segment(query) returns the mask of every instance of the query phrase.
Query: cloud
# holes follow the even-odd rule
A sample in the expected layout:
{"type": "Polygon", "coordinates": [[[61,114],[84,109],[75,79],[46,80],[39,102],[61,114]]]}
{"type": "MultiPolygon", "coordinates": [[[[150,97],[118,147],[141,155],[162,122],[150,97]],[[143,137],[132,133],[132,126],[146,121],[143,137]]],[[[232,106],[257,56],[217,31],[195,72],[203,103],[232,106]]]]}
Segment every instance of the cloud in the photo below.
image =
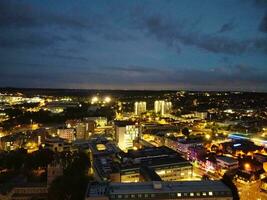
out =
{"type": "Polygon", "coordinates": [[[42,7],[35,7],[30,4],[26,4],[16,1],[2,0],[0,3],[0,27],[5,28],[10,27],[23,28],[36,27],[40,27],[50,25],[54,25],[62,27],[77,28],[86,28],[90,27],[90,21],[82,18],[81,17],[77,18],[77,16],[73,17],[66,15],[60,15],[46,10],[42,7]]]}
{"type": "Polygon", "coordinates": [[[260,21],[259,30],[262,32],[267,33],[267,12],[266,12],[262,19],[261,23],[260,21]]]}
{"type": "Polygon", "coordinates": [[[231,22],[223,24],[218,32],[221,33],[222,33],[234,30],[235,26],[233,22],[231,22]]]}
{"type": "Polygon", "coordinates": [[[7,34],[8,33],[1,34],[0,32],[0,48],[27,48],[32,47],[30,48],[43,47],[47,47],[52,45],[56,43],[61,41],[65,41],[65,39],[63,37],[54,35],[49,35],[34,33],[24,33],[16,34],[16,33],[12,35],[11,33],[7,34]]]}
{"type": "MultiPolygon", "coordinates": [[[[160,41],[165,43],[169,46],[180,49],[179,45],[182,44],[187,46],[191,46],[214,53],[219,53],[231,55],[238,55],[242,54],[246,52],[259,52],[267,54],[266,38],[255,38],[239,40],[227,37],[214,34],[206,34],[196,31],[188,30],[188,22],[184,21],[174,21],[160,15],[148,15],[140,13],[140,15],[135,17],[139,20],[135,20],[139,25],[139,29],[143,30],[150,35],[155,37],[160,41]]],[[[226,24],[221,27],[220,30],[225,32],[233,28],[233,25],[226,24]]]]}
{"type": "MultiPolygon", "coordinates": [[[[178,70],[169,68],[150,68],[146,66],[132,66],[102,67],[100,71],[95,67],[74,69],[69,74],[69,70],[48,72],[45,67],[36,65],[34,69],[31,73],[25,73],[25,71],[11,70],[1,72],[2,76],[0,83],[1,86],[13,86],[18,84],[19,83],[21,87],[32,87],[33,83],[37,87],[59,87],[91,89],[93,88],[100,89],[187,89],[230,90],[242,90],[247,91],[251,90],[266,91],[267,83],[267,77],[265,76],[265,72],[257,70],[256,68],[242,64],[232,65],[220,66],[208,69],[198,69],[192,68],[178,70]],[[13,81],[16,80],[16,84],[13,81]]],[[[31,69],[30,66],[26,71],[31,69]]]]}

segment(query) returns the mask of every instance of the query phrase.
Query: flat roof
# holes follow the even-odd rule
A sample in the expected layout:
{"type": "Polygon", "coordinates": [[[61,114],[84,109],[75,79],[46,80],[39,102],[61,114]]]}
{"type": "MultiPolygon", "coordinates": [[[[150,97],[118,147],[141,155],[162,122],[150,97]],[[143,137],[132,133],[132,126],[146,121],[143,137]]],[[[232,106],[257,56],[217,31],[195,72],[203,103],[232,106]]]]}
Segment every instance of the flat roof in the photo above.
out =
{"type": "Polygon", "coordinates": [[[89,184],[88,186],[86,195],[89,197],[109,196],[110,197],[118,195],[141,194],[155,194],[155,195],[159,194],[160,196],[165,195],[170,198],[170,194],[175,194],[175,200],[177,197],[177,193],[185,194],[186,193],[188,194],[195,193],[196,196],[198,192],[202,196],[204,192],[207,195],[213,196],[213,198],[217,196],[226,196],[231,197],[232,193],[230,189],[220,181],[213,181],[208,180],[204,181],[166,181],[168,182],[160,181],[145,182],[133,183],[101,183],[89,184]]]}
{"type": "Polygon", "coordinates": [[[160,183],[162,187],[161,189],[155,189],[153,183],[154,182],[150,182],[128,183],[110,183],[110,194],[127,194],[132,193],[130,194],[139,193],[161,193],[182,192],[205,192],[213,191],[211,192],[222,191],[229,191],[231,190],[220,181],[183,181],[175,182],[171,181],[167,181],[165,182],[160,182],[160,183]]]}
{"type": "Polygon", "coordinates": [[[218,160],[222,160],[224,162],[232,164],[233,163],[238,163],[238,160],[235,159],[230,157],[224,156],[219,156],[215,159],[218,160]]]}

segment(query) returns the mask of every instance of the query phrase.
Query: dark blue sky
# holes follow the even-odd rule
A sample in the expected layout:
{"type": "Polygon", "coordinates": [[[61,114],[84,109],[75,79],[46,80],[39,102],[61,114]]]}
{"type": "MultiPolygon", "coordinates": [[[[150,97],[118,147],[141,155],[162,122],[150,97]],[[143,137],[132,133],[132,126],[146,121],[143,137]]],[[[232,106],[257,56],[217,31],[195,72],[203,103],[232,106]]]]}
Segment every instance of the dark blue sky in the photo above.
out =
{"type": "Polygon", "coordinates": [[[33,87],[99,89],[169,89],[224,90],[267,91],[267,1],[263,0],[172,0],[97,0],[93,1],[85,0],[34,0],[30,1],[20,0],[0,0],[0,86],[25,87],[33,87]]]}

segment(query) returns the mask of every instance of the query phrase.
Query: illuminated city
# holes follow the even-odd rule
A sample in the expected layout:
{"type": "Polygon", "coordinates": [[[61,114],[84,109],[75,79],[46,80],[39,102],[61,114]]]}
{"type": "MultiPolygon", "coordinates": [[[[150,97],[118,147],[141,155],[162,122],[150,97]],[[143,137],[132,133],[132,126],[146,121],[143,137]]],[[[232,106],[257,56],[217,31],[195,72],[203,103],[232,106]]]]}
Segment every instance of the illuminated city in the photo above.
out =
{"type": "Polygon", "coordinates": [[[0,173],[0,200],[199,200],[267,200],[267,66],[267,1],[255,0],[233,1],[215,0],[196,1],[190,0],[92,0],[84,1],[22,0],[1,0],[0,5],[0,173]]]}

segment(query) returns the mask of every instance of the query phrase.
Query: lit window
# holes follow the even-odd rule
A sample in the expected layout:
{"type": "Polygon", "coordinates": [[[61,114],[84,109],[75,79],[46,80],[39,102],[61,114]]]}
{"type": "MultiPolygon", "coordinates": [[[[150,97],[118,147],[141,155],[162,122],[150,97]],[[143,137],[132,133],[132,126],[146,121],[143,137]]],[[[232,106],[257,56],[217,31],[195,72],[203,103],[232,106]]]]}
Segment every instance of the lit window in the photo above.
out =
{"type": "Polygon", "coordinates": [[[122,195],[118,195],[118,198],[122,198],[122,195]]]}
{"type": "Polygon", "coordinates": [[[183,195],[181,193],[177,193],[177,196],[180,197],[183,195]]]}
{"type": "Polygon", "coordinates": [[[199,192],[195,195],[200,196],[200,193],[199,192]]]}
{"type": "Polygon", "coordinates": [[[144,197],[147,198],[150,196],[147,194],[145,194],[144,197]]]}
{"type": "Polygon", "coordinates": [[[206,192],[203,192],[202,195],[205,196],[207,195],[206,192]]]}
{"type": "Polygon", "coordinates": [[[194,196],[194,193],[190,193],[190,196],[194,196]]]}
{"type": "Polygon", "coordinates": [[[138,194],[138,198],[142,198],[142,194],[138,194]]]}
{"type": "Polygon", "coordinates": [[[155,197],[155,194],[151,194],[151,197],[155,197]]]}
{"type": "Polygon", "coordinates": [[[209,194],[208,192],[209,196],[213,196],[213,192],[209,192],[209,194]]]}
{"type": "Polygon", "coordinates": [[[131,194],[131,198],[135,198],[135,195],[133,194],[131,194]]]}

